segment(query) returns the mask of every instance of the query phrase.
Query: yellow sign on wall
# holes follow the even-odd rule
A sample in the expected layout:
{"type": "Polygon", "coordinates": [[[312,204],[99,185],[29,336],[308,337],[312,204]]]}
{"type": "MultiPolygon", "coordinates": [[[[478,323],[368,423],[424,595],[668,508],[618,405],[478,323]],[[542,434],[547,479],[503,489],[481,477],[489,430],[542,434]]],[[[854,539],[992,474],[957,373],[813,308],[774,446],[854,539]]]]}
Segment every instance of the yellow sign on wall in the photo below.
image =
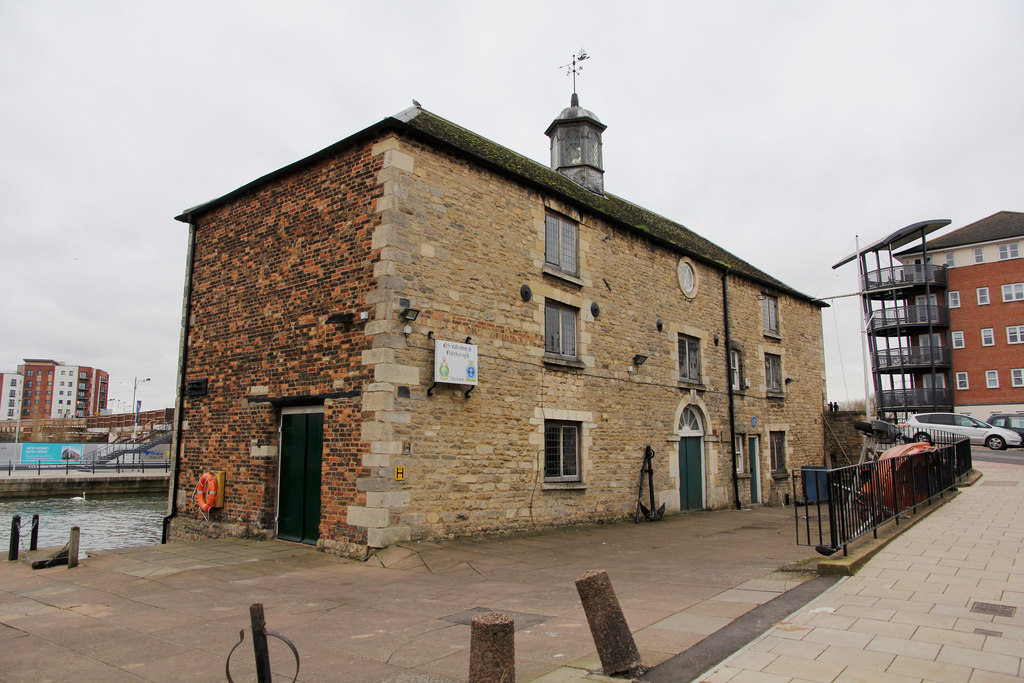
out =
{"type": "Polygon", "coordinates": [[[395,473],[394,477],[395,481],[403,481],[405,477],[405,466],[395,466],[395,473]]]}

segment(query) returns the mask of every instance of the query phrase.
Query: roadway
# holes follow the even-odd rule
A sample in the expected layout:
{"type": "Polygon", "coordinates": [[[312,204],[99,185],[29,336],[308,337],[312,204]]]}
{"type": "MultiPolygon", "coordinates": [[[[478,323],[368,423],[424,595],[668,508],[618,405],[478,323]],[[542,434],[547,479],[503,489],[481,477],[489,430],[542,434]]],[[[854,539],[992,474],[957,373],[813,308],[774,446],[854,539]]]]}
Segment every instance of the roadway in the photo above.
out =
{"type": "Polygon", "coordinates": [[[983,446],[972,446],[972,459],[975,463],[980,462],[986,462],[1024,466],[1024,448],[1010,448],[1000,451],[991,450],[983,446]]]}

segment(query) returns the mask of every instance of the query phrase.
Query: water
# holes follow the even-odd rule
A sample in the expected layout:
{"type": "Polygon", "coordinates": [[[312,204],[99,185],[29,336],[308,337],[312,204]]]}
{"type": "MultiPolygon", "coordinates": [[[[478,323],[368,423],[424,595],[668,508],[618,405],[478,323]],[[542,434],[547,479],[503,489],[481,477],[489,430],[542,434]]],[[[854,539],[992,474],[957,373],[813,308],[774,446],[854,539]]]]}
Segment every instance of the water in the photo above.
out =
{"type": "Polygon", "coordinates": [[[80,550],[97,550],[160,543],[162,528],[162,521],[167,512],[167,493],[144,494],[88,495],[84,501],[72,501],[70,495],[0,500],[0,550],[5,556],[9,548],[12,516],[21,514],[21,550],[27,550],[29,546],[32,514],[40,514],[38,547],[64,545],[68,540],[71,526],[80,526],[80,550]]]}

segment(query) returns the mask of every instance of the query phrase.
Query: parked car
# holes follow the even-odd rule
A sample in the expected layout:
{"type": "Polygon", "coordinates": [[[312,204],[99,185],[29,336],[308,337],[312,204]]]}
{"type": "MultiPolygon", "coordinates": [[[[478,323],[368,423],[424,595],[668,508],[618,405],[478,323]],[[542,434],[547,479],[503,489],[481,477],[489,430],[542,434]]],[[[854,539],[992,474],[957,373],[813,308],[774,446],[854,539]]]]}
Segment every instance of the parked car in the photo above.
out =
{"type": "Polygon", "coordinates": [[[992,425],[1013,431],[1024,437],[1024,413],[994,413],[985,421],[992,425]]]}
{"type": "Polygon", "coordinates": [[[1002,450],[1009,446],[1021,446],[1022,436],[1016,432],[989,424],[968,416],[954,413],[922,413],[910,417],[904,428],[904,434],[913,433],[912,440],[933,443],[932,432],[945,432],[969,438],[972,444],[985,446],[994,450],[1002,450]]]}

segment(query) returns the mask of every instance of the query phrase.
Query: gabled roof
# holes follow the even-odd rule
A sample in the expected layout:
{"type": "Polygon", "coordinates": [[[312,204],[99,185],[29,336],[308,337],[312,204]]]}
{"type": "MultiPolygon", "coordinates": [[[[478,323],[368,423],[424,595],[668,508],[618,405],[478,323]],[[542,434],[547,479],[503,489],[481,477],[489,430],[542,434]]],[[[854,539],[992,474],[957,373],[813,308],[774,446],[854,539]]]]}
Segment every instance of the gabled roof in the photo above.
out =
{"type": "MultiPolygon", "coordinates": [[[[928,250],[937,250],[948,249],[1015,238],[1024,236],[1024,212],[1002,211],[927,242],[926,246],[928,250]]],[[[922,252],[921,247],[915,247],[896,254],[897,256],[922,252]]]]}
{"type": "Polygon", "coordinates": [[[253,191],[279,178],[387,131],[400,132],[435,146],[440,146],[470,158],[496,172],[562,199],[621,227],[705,263],[820,306],[828,306],[792,288],[680,224],[611,194],[600,195],[594,194],[548,167],[418,107],[412,107],[392,117],[387,118],[312,155],[264,176],[219,198],[186,210],[175,219],[187,222],[235,198],[253,191]]]}

